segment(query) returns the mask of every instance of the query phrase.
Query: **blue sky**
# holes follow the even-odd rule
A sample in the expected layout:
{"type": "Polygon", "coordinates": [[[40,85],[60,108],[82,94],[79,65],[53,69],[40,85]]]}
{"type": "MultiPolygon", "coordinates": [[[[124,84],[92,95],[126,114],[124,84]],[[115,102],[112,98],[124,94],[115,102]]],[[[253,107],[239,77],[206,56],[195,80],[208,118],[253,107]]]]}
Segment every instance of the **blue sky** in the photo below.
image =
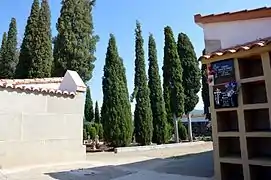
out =
{"type": "MultiPolygon", "coordinates": [[[[162,67],[163,55],[163,45],[164,41],[163,32],[163,28],[168,25],[172,27],[176,37],[178,33],[183,32],[189,36],[195,48],[198,57],[204,47],[203,40],[203,33],[201,28],[197,26],[194,22],[193,16],[198,13],[204,15],[246,9],[252,9],[267,6],[271,6],[270,0],[260,0],[256,1],[252,0],[170,0],[166,1],[158,0],[97,0],[93,13],[95,32],[100,36],[100,40],[97,46],[95,69],[93,73],[93,78],[89,84],[91,87],[93,101],[98,100],[101,105],[102,99],[101,79],[103,75],[103,68],[109,33],[113,33],[116,37],[120,56],[124,59],[126,70],[129,91],[132,92],[133,88],[134,62],[134,31],[136,19],[141,22],[145,41],[145,56],[147,53],[147,42],[149,33],[153,33],[156,40],[160,68],[162,67]]],[[[0,37],[2,37],[2,33],[8,30],[8,26],[11,18],[14,17],[17,19],[18,29],[18,38],[20,43],[22,41],[24,30],[30,11],[32,0],[0,0],[0,37]]],[[[53,35],[56,35],[55,25],[60,12],[61,4],[61,0],[49,0],[51,9],[52,21],[52,29],[53,35]]],[[[201,110],[203,106],[201,100],[196,108],[201,110]]],[[[146,63],[147,65],[147,56],[146,63]]]]}

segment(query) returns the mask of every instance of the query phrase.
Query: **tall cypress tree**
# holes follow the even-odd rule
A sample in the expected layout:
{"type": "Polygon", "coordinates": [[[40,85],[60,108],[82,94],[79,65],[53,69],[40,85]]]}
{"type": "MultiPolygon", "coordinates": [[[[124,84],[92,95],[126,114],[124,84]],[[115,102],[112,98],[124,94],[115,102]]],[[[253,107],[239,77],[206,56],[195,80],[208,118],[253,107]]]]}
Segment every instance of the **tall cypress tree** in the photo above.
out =
{"type": "Polygon", "coordinates": [[[51,75],[51,68],[53,60],[52,49],[52,45],[51,24],[51,19],[50,10],[48,2],[48,0],[42,0],[41,7],[39,12],[38,23],[38,28],[35,51],[33,53],[32,63],[30,64],[28,77],[33,78],[39,78],[50,77],[51,75]]]}
{"type": "Polygon", "coordinates": [[[18,64],[17,47],[17,34],[16,19],[14,18],[12,18],[10,23],[9,28],[7,39],[5,47],[5,52],[3,57],[2,58],[2,62],[1,67],[2,65],[2,69],[0,72],[0,77],[3,78],[14,78],[15,69],[17,62],[18,64]]]}
{"type": "MultiPolygon", "coordinates": [[[[201,67],[202,83],[202,89],[201,94],[203,101],[204,106],[204,110],[205,118],[211,120],[211,115],[209,111],[210,104],[209,93],[209,87],[207,73],[207,66],[206,64],[202,64],[201,67]]],[[[205,55],[205,48],[202,52],[202,55],[205,55]]]]}
{"type": "Polygon", "coordinates": [[[95,115],[94,114],[95,121],[94,119],[95,123],[101,124],[99,123],[101,123],[100,119],[100,115],[98,103],[96,100],[95,107],[95,113],[94,111],[95,115]]]}
{"type": "Polygon", "coordinates": [[[142,145],[147,145],[151,143],[152,139],[153,132],[152,115],[150,100],[150,94],[148,86],[147,81],[145,66],[144,50],[143,47],[144,41],[142,35],[141,26],[139,22],[137,20],[136,24],[135,35],[135,69],[134,90],[134,94],[136,101],[136,103],[134,115],[134,119],[135,135],[136,141],[142,145]]]}
{"type": "MultiPolygon", "coordinates": [[[[163,75],[163,82],[164,98],[167,115],[168,116],[167,118],[173,129],[173,121],[176,117],[180,117],[183,115],[184,111],[184,90],[182,84],[183,83],[182,76],[183,71],[180,60],[178,54],[177,47],[172,30],[169,26],[168,26],[164,28],[165,43],[164,48],[164,52],[163,75]]],[[[176,126],[175,129],[175,133],[177,133],[176,130],[176,126]]]]}
{"type": "Polygon", "coordinates": [[[62,0],[62,5],[61,12],[60,16],[58,20],[57,27],[58,34],[54,41],[54,63],[53,72],[52,72],[54,76],[63,76],[66,70],[68,69],[77,71],[84,81],[87,81],[91,79],[94,66],[95,57],[94,55],[96,43],[98,41],[98,37],[94,35],[92,18],[91,14],[94,1],[86,0],[62,0]]]}
{"type": "Polygon", "coordinates": [[[159,73],[159,70],[157,58],[157,53],[155,40],[152,34],[149,36],[148,49],[148,57],[149,65],[148,76],[149,80],[148,84],[150,91],[150,98],[153,117],[153,142],[154,142],[158,144],[166,143],[168,139],[167,134],[168,134],[167,129],[167,119],[165,108],[165,103],[163,97],[161,81],[159,73]]]}
{"type": "Polygon", "coordinates": [[[28,18],[23,40],[21,46],[19,58],[19,61],[16,68],[15,75],[16,78],[28,78],[29,76],[29,68],[32,63],[32,61],[34,57],[34,53],[37,46],[38,34],[38,27],[39,11],[40,7],[39,6],[39,0],[34,0],[32,6],[30,15],[28,18]]]}
{"type": "Polygon", "coordinates": [[[114,147],[126,146],[131,143],[132,135],[132,121],[131,106],[129,101],[129,97],[128,90],[126,83],[125,69],[121,58],[119,57],[115,38],[113,34],[110,34],[110,37],[107,50],[104,69],[104,74],[102,83],[103,85],[103,103],[101,113],[101,120],[103,124],[104,132],[104,139],[114,147]]]}
{"type": "Polygon", "coordinates": [[[0,49],[0,72],[2,72],[4,67],[3,66],[3,61],[5,56],[6,50],[7,37],[7,33],[5,32],[4,32],[2,37],[2,41],[0,49]]]}
{"type": "Polygon", "coordinates": [[[87,88],[85,102],[85,107],[84,112],[85,120],[88,122],[90,122],[94,120],[93,102],[92,101],[91,94],[89,86],[87,88]]]}
{"type": "Polygon", "coordinates": [[[178,36],[177,49],[178,47],[178,53],[181,63],[183,70],[183,85],[185,98],[184,99],[184,111],[187,116],[188,120],[188,137],[191,142],[193,140],[192,131],[192,125],[191,121],[190,112],[194,110],[195,107],[199,100],[199,98],[197,94],[200,90],[201,86],[200,82],[201,76],[201,71],[200,73],[199,65],[194,48],[189,38],[186,34],[182,33],[181,32],[178,36]]]}

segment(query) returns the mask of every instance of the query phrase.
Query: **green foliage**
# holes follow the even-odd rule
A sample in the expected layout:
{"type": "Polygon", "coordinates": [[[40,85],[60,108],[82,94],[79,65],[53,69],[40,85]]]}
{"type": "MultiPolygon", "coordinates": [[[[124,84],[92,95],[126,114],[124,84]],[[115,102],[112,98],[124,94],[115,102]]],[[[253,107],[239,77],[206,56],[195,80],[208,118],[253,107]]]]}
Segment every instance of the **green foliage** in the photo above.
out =
{"type": "Polygon", "coordinates": [[[184,90],[182,84],[183,83],[182,76],[183,71],[180,60],[178,54],[177,47],[172,30],[169,26],[168,26],[164,28],[165,43],[164,48],[164,52],[163,75],[163,82],[164,98],[167,115],[167,119],[169,122],[172,128],[173,128],[173,114],[174,114],[178,117],[182,116],[184,112],[184,90]]]}
{"type": "Polygon", "coordinates": [[[87,135],[90,135],[90,139],[95,139],[97,134],[99,137],[99,139],[103,139],[103,132],[104,134],[102,124],[95,123],[91,123],[87,122],[84,125],[84,129],[83,134],[84,132],[83,136],[85,137],[85,135],[87,140],[87,135]]]}
{"type": "Polygon", "coordinates": [[[100,127],[98,123],[93,123],[92,126],[95,127],[97,135],[98,133],[99,135],[99,129],[100,127]]]}
{"type": "Polygon", "coordinates": [[[94,30],[92,16],[93,1],[89,0],[62,0],[62,6],[59,19],[58,18],[57,28],[58,34],[54,41],[54,59],[53,76],[63,76],[67,69],[77,71],[80,76],[85,82],[91,79],[94,66],[94,62],[96,59],[94,55],[96,48],[96,44],[98,40],[98,36],[94,35],[94,30]]]}
{"type": "Polygon", "coordinates": [[[2,72],[4,67],[2,66],[4,65],[3,62],[5,56],[6,50],[7,37],[7,33],[5,32],[4,32],[2,37],[2,41],[0,49],[0,72],[2,72]]]}
{"type": "Polygon", "coordinates": [[[32,5],[30,16],[28,17],[27,24],[25,30],[24,36],[20,50],[19,61],[16,68],[15,75],[16,78],[29,78],[29,68],[32,63],[33,58],[34,60],[34,55],[37,45],[38,34],[39,10],[40,9],[39,4],[39,0],[34,0],[33,4],[32,5]]]}
{"type": "Polygon", "coordinates": [[[94,120],[93,104],[91,96],[91,94],[89,86],[87,88],[85,102],[85,106],[84,111],[85,121],[90,122],[94,120]]]}
{"type": "Polygon", "coordinates": [[[179,138],[182,140],[186,140],[188,135],[186,127],[185,127],[181,121],[178,121],[178,128],[179,138]]]}
{"type": "Polygon", "coordinates": [[[103,133],[103,128],[102,124],[98,123],[94,123],[93,125],[92,123],[93,127],[95,127],[97,135],[99,136],[99,139],[103,139],[103,135],[104,131],[103,133]]]}
{"type": "Polygon", "coordinates": [[[103,139],[103,136],[104,132],[102,124],[100,122],[99,126],[99,130],[98,135],[99,135],[99,139],[103,139]]]}
{"type": "MultiPolygon", "coordinates": [[[[209,110],[210,104],[209,93],[209,89],[207,73],[207,66],[206,64],[202,64],[201,67],[202,84],[202,88],[201,95],[203,100],[204,108],[204,114],[206,115],[206,119],[207,119],[211,120],[211,116],[209,110]]],[[[202,55],[205,55],[205,48],[202,53],[202,55]]]]}
{"type": "Polygon", "coordinates": [[[83,128],[83,140],[87,140],[88,136],[87,138],[87,132],[86,128],[83,128]]]}
{"type": "Polygon", "coordinates": [[[14,18],[12,18],[10,23],[8,33],[6,42],[2,42],[3,50],[0,51],[4,51],[3,52],[1,56],[1,65],[0,78],[4,78],[9,79],[14,78],[15,68],[17,63],[18,63],[17,44],[17,34],[16,19],[14,18]]]}
{"type": "Polygon", "coordinates": [[[90,139],[94,140],[97,134],[96,128],[94,126],[90,126],[88,130],[88,134],[90,137],[90,139]]]}
{"type": "Polygon", "coordinates": [[[136,23],[135,36],[135,70],[135,74],[134,85],[135,89],[137,92],[135,96],[136,102],[134,116],[135,137],[136,141],[137,142],[142,145],[147,145],[151,143],[153,134],[152,115],[150,100],[150,94],[148,86],[147,81],[145,66],[144,52],[143,45],[144,41],[142,36],[141,27],[139,22],[136,23]]]}
{"type": "Polygon", "coordinates": [[[166,128],[167,134],[166,135],[166,139],[170,140],[172,137],[173,131],[174,133],[174,127],[170,124],[172,123],[167,122],[166,124],[166,128]]]}
{"type": "Polygon", "coordinates": [[[94,140],[96,135],[97,135],[97,131],[95,125],[96,124],[86,123],[84,125],[84,129],[86,129],[87,135],[90,136],[90,139],[94,140]]]}
{"type": "Polygon", "coordinates": [[[113,34],[110,34],[110,37],[108,45],[107,50],[105,61],[103,81],[102,80],[103,90],[103,103],[101,111],[101,121],[103,125],[104,133],[104,137],[105,141],[109,143],[115,147],[126,146],[131,143],[132,135],[132,121],[131,106],[129,101],[129,97],[125,72],[125,70],[122,59],[119,56],[116,43],[116,40],[113,34]]]}
{"type": "Polygon", "coordinates": [[[153,35],[149,35],[148,50],[148,55],[149,67],[148,74],[149,80],[148,84],[150,91],[150,96],[151,106],[153,117],[153,142],[157,143],[158,144],[162,144],[166,143],[168,139],[167,133],[167,119],[165,107],[165,103],[163,97],[161,81],[159,73],[159,70],[157,56],[156,44],[153,35]]]}
{"type": "Polygon", "coordinates": [[[183,83],[182,83],[184,90],[184,110],[185,114],[190,113],[195,107],[199,100],[199,98],[197,94],[200,90],[201,86],[200,81],[201,77],[198,60],[195,53],[194,48],[189,38],[186,34],[182,33],[181,32],[178,36],[178,44],[177,42],[178,53],[181,63],[181,65],[183,69],[183,76],[182,74],[183,83]]]}
{"type": "Polygon", "coordinates": [[[100,115],[98,103],[96,100],[95,107],[94,118],[94,122],[100,124],[100,122],[101,124],[100,115]]]}
{"type": "Polygon", "coordinates": [[[41,7],[39,13],[37,26],[38,32],[37,30],[37,35],[34,50],[32,53],[32,62],[29,66],[29,70],[28,75],[29,78],[43,78],[50,77],[51,75],[51,68],[53,60],[52,47],[51,23],[51,19],[50,10],[48,0],[42,0],[41,7]]]}

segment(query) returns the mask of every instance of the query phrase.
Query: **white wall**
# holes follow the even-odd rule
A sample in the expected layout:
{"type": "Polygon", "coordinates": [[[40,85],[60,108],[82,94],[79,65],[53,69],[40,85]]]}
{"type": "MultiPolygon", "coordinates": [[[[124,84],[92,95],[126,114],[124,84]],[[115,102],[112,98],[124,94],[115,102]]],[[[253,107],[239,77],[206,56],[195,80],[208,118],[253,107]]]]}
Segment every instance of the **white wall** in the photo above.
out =
{"type": "Polygon", "coordinates": [[[85,160],[85,148],[82,144],[84,101],[84,94],[82,93],[77,94],[74,98],[66,98],[58,96],[54,96],[39,94],[27,94],[23,92],[18,92],[14,91],[10,92],[4,89],[0,89],[0,169],[26,165],[59,163],[64,162],[85,160]]]}
{"type": "Polygon", "coordinates": [[[204,39],[207,40],[220,40],[221,42],[221,48],[223,49],[231,47],[236,45],[243,44],[248,42],[253,41],[259,38],[265,38],[271,36],[271,18],[262,18],[260,19],[249,20],[237,21],[228,22],[214,23],[206,24],[202,25],[204,33],[204,39]]]}

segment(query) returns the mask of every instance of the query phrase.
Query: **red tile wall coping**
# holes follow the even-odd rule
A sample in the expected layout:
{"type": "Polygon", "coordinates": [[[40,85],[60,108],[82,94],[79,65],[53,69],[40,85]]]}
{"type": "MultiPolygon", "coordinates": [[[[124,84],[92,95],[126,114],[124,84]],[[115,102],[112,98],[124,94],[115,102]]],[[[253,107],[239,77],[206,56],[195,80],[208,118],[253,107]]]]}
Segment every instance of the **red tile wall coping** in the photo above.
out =
{"type": "MultiPolygon", "coordinates": [[[[60,78],[56,77],[58,78],[45,78],[27,79],[0,79],[0,88],[7,89],[17,90],[25,92],[40,93],[42,93],[52,95],[59,95],[73,97],[76,95],[76,92],[61,91],[61,90],[49,88],[44,88],[32,86],[28,86],[26,85],[33,84],[49,84],[58,83],[60,84],[63,79],[64,78],[60,78]]],[[[79,89],[81,88],[80,86],[79,89]]]]}
{"type": "Polygon", "coordinates": [[[219,50],[211,53],[209,54],[203,55],[200,59],[204,58],[205,59],[209,59],[216,56],[223,56],[223,55],[236,53],[240,51],[246,51],[250,50],[255,47],[263,47],[270,44],[271,42],[271,37],[266,37],[268,38],[260,39],[256,40],[251,42],[240,45],[235,46],[230,48],[224,49],[219,50]]]}
{"type": "Polygon", "coordinates": [[[3,82],[3,83],[16,84],[16,85],[21,84],[39,84],[56,83],[61,83],[63,79],[63,77],[54,77],[52,78],[42,78],[26,79],[0,79],[0,83],[3,82]]]}
{"type": "Polygon", "coordinates": [[[253,19],[266,18],[271,17],[271,7],[260,7],[262,8],[252,9],[248,10],[248,9],[243,10],[234,12],[226,12],[218,14],[212,14],[203,16],[199,14],[194,15],[194,19],[195,23],[207,24],[210,23],[226,22],[242,20],[249,20],[253,19]]]}

